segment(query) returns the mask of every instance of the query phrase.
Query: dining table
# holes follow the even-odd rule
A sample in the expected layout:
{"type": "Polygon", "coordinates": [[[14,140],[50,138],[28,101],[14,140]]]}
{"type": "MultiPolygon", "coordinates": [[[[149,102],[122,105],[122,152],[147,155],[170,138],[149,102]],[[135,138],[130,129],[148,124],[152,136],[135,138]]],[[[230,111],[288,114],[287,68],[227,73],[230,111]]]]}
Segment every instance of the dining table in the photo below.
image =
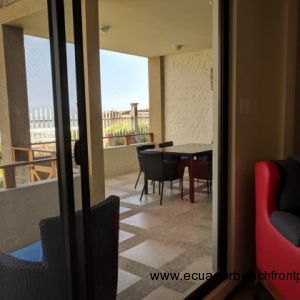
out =
{"type": "Polygon", "coordinates": [[[192,143],[188,143],[186,144],[176,145],[168,147],[162,148],[158,148],[147,150],[148,151],[159,151],[169,155],[179,156],[187,160],[187,164],[189,172],[189,194],[190,200],[193,204],[195,198],[193,170],[193,159],[198,156],[202,156],[211,155],[213,146],[212,144],[192,143]]]}

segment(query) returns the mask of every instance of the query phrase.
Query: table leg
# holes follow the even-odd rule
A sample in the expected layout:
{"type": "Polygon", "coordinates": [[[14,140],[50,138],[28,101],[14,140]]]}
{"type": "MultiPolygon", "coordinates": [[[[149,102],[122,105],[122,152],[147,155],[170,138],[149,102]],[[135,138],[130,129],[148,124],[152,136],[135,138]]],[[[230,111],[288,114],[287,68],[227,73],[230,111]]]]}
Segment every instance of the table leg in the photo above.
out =
{"type": "Polygon", "coordinates": [[[145,189],[145,194],[148,194],[148,181],[145,177],[144,179],[145,189]]]}
{"type": "Polygon", "coordinates": [[[189,188],[190,202],[193,203],[194,201],[194,185],[193,168],[193,157],[192,155],[189,159],[189,188]]]}

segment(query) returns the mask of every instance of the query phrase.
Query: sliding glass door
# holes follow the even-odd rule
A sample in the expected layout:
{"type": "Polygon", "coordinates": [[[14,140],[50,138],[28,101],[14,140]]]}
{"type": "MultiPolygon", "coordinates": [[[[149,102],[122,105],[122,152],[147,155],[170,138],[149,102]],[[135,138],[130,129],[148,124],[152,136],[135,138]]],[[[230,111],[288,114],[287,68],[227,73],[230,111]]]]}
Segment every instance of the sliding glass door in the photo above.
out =
{"type": "Polygon", "coordinates": [[[82,36],[81,1],[70,1],[50,0],[38,1],[30,6],[24,5],[20,7],[17,1],[0,1],[1,24],[0,33],[0,66],[1,82],[5,83],[0,86],[1,97],[0,104],[1,159],[0,164],[0,209],[1,213],[0,248],[0,299],[10,300],[25,299],[36,300],[45,299],[94,299],[90,213],[90,200],[84,78],[82,36]]]}
{"type": "Polygon", "coordinates": [[[79,263],[77,245],[74,197],[73,169],[72,154],[72,147],[70,127],[70,110],[68,80],[66,33],[65,10],[63,1],[54,1],[48,0],[49,25],[53,86],[54,110],[56,129],[57,153],[58,159],[57,163],[58,169],[59,197],[64,237],[66,274],[67,278],[67,290],[69,299],[80,299],[79,278],[79,263]]]}
{"type": "MultiPolygon", "coordinates": [[[[20,5],[19,1],[3,1],[0,7],[1,24],[0,41],[0,132],[1,142],[0,181],[0,300],[101,299],[134,299],[169,296],[180,299],[205,296],[210,290],[223,280],[226,269],[227,119],[227,17],[225,1],[187,1],[130,1],[64,0],[31,1],[35,5],[20,5]],[[205,157],[209,166],[213,165],[213,177],[206,182],[190,180],[187,167],[182,182],[165,183],[162,206],[158,200],[159,186],[154,182],[150,192],[140,200],[143,179],[134,186],[138,173],[138,161],[136,155],[136,143],[153,142],[157,144],[166,140],[174,140],[175,145],[194,143],[210,145],[214,153],[205,157]],[[125,70],[121,87],[136,90],[142,85],[149,90],[148,107],[138,108],[139,99],[128,99],[131,103],[131,112],[115,98],[122,109],[105,120],[108,125],[102,132],[100,78],[91,75],[99,72],[100,47],[98,41],[100,33],[100,46],[105,49],[103,59],[108,58],[106,68],[109,80],[114,80],[111,70],[116,62],[125,64],[130,71],[145,70],[149,78],[136,71],[133,84],[125,70]],[[121,214],[119,220],[119,198],[114,196],[103,202],[104,171],[107,175],[108,189],[121,197],[121,214]],[[196,274],[206,273],[194,280],[182,278],[183,274],[196,274]],[[103,162],[102,133],[106,137],[105,166],[103,162]],[[99,119],[96,125],[91,125],[92,115],[99,119]],[[170,274],[181,279],[161,278],[170,274]],[[90,98],[92,92],[97,96],[93,104],[90,98]],[[196,185],[192,195],[189,190],[192,184],[196,185]],[[117,277],[119,281],[118,292],[116,297],[117,277]]],[[[114,95],[114,84],[109,83],[110,96],[114,95]]]]}
{"type": "MultiPolygon", "coordinates": [[[[126,156],[126,162],[121,159],[119,165],[124,168],[118,172],[107,174],[107,188],[121,195],[120,231],[123,236],[119,249],[119,282],[121,287],[118,291],[118,299],[146,299],[165,298],[183,299],[187,297],[203,298],[210,290],[224,279],[227,259],[226,255],[227,239],[226,231],[227,159],[227,35],[227,14],[225,1],[139,1],[131,0],[125,1],[100,1],[100,43],[102,54],[103,104],[114,108],[117,115],[121,113],[122,105],[139,103],[136,109],[139,117],[143,112],[139,107],[146,104],[145,109],[150,116],[148,134],[152,136],[154,145],[140,145],[147,141],[137,141],[132,145],[107,149],[107,153],[114,151],[115,155],[113,162],[107,161],[108,166],[118,163],[118,158],[126,156]],[[155,181],[144,195],[143,180],[139,180],[139,176],[146,172],[141,164],[136,169],[128,167],[133,156],[132,165],[138,162],[135,151],[145,147],[154,148],[165,153],[165,161],[176,161],[176,154],[180,159],[181,180],[163,184],[163,192],[155,181]],[[137,60],[148,59],[148,95],[135,93],[143,84],[141,68],[137,60]],[[114,85],[110,85],[103,79],[110,78],[114,85]],[[130,71],[140,74],[140,78],[135,78],[130,71]],[[114,94],[114,90],[118,90],[118,100],[114,94]],[[125,71],[124,65],[129,66],[130,70],[125,71]],[[135,95],[128,99],[128,93],[135,95]],[[112,76],[113,70],[119,70],[112,76]]],[[[149,169],[148,176],[155,176],[149,169]]]]}
{"type": "Polygon", "coordinates": [[[56,133],[58,148],[58,168],[60,199],[60,205],[63,224],[69,297],[73,299],[95,299],[94,291],[92,235],[89,179],[86,112],[83,47],[82,18],[81,1],[65,1],[49,0],[48,4],[53,84],[57,131],[56,133]],[[74,189],[73,178],[73,165],[78,167],[80,174],[80,191],[74,189]],[[82,214],[75,216],[75,196],[81,197],[82,214]],[[75,136],[72,137],[72,127],[75,127],[75,136]]]}

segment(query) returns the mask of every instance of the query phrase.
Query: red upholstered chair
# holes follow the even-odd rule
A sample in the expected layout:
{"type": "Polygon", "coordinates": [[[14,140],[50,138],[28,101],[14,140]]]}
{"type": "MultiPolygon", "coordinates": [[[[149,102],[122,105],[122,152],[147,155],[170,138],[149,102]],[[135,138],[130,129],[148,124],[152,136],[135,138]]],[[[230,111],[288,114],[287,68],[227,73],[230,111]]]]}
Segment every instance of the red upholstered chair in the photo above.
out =
{"type": "MultiPolygon", "coordinates": [[[[299,229],[299,215],[295,216],[293,212],[286,209],[282,209],[282,204],[278,200],[284,189],[288,178],[283,175],[281,167],[276,163],[268,161],[265,161],[256,163],[255,168],[256,209],[256,266],[258,272],[266,272],[270,274],[278,273],[278,275],[268,278],[263,282],[270,292],[280,299],[286,299],[291,300],[296,299],[300,299],[300,248],[298,244],[300,243],[299,229]],[[284,275],[279,275],[279,273],[283,274],[299,272],[299,279],[298,283],[289,277],[282,281],[284,275]]],[[[300,183],[294,179],[294,189],[297,183],[300,190],[300,183]]],[[[290,175],[299,172],[300,164],[297,171],[291,171],[290,175]]],[[[295,193],[289,194],[291,190],[290,188],[286,194],[295,195],[295,193]]],[[[295,204],[299,206],[300,202],[295,204]]]]}

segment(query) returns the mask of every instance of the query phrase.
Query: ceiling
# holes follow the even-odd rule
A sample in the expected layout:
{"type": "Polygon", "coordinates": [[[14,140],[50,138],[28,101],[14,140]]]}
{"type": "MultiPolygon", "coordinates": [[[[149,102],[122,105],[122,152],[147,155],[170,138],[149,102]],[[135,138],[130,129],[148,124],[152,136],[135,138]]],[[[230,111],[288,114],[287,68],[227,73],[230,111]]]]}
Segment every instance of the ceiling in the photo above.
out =
{"type": "MultiPolygon", "coordinates": [[[[107,33],[100,32],[100,47],[103,49],[150,57],[164,55],[181,52],[189,52],[211,48],[212,46],[212,8],[208,0],[100,0],[99,11],[99,16],[100,28],[106,25],[110,26],[110,31],[107,33]],[[176,44],[183,45],[181,51],[174,49],[176,44]]],[[[11,25],[23,27],[25,34],[33,35],[43,37],[48,37],[47,14],[45,9],[9,23],[11,25]]],[[[66,31],[68,41],[72,42],[72,29],[71,6],[66,3],[66,21],[67,27],[66,31]]]]}

